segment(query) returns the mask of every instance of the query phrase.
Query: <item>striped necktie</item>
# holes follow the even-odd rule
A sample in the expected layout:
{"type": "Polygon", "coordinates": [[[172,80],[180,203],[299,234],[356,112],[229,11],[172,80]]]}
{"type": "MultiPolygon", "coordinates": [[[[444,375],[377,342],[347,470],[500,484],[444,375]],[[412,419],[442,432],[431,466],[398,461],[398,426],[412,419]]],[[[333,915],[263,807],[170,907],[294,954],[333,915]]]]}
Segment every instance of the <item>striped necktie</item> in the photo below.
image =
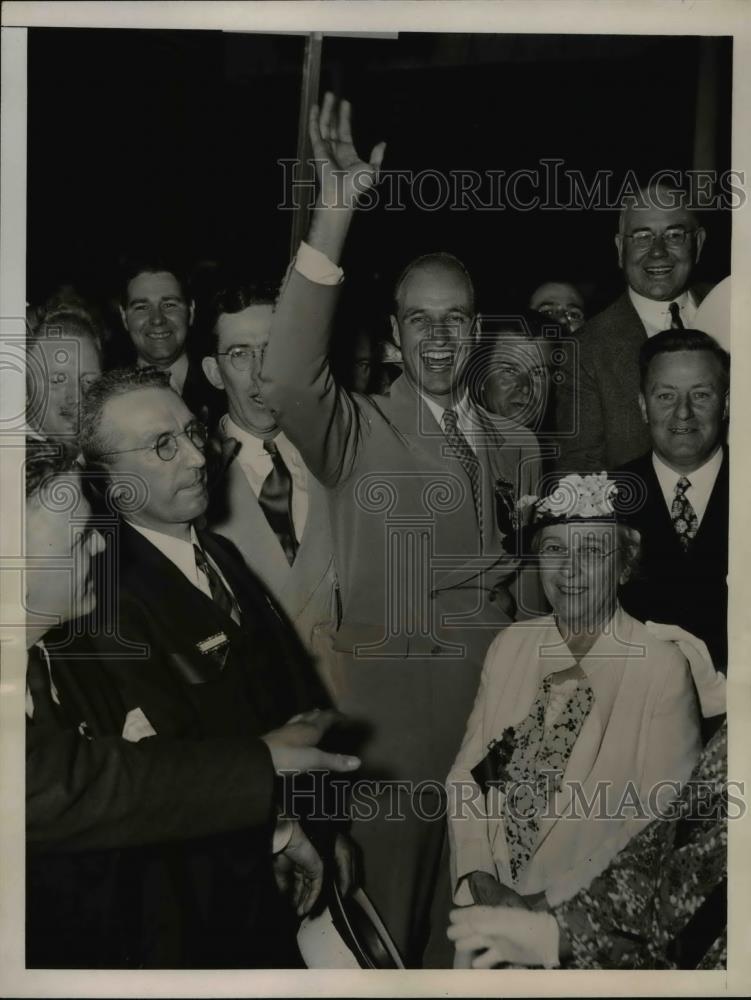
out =
{"type": "Polygon", "coordinates": [[[237,604],[233,596],[225,585],[219,574],[210,563],[200,546],[193,544],[197,569],[204,574],[208,582],[211,595],[213,600],[226,615],[239,622],[240,618],[237,604]]]}
{"type": "Polygon", "coordinates": [[[292,514],[292,491],[293,487],[291,475],[276,444],[271,440],[265,440],[262,445],[271,458],[273,465],[272,469],[264,481],[258,499],[259,504],[264,513],[269,524],[276,535],[290,565],[294,562],[299,545],[295,532],[292,514]]]}
{"type": "Polygon", "coordinates": [[[458,425],[457,413],[452,409],[446,409],[443,414],[443,429],[447,440],[455,456],[461,464],[470,481],[475,511],[480,533],[482,533],[481,467],[478,459],[458,425]]]}

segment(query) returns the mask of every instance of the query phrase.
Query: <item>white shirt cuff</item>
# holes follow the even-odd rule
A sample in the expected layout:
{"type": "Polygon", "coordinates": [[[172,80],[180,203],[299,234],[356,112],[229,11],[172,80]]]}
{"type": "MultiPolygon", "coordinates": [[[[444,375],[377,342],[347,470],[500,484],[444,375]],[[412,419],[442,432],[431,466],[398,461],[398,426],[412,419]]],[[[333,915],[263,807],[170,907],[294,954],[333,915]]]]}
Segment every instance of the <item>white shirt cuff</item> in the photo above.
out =
{"type": "Polygon", "coordinates": [[[294,825],[294,821],[287,819],[279,819],[277,823],[272,840],[272,853],[275,855],[282,852],[288,845],[291,839],[294,825]]]}
{"type": "Polygon", "coordinates": [[[294,263],[295,270],[310,281],[322,285],[337,285],[343,281],[343,270],[332,262],[325,254],[302,241],[299,247],[294,263]]]}

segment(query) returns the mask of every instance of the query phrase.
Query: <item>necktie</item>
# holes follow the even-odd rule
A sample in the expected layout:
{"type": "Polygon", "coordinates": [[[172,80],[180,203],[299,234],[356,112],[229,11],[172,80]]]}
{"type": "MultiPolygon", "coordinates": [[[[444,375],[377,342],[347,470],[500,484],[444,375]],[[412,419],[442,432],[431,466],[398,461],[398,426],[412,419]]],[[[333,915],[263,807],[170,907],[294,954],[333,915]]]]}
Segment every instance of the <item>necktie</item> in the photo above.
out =
{"type": "Polygon", "coordinates": [[[275,443],[268,439],[264,444],[264,448],[272,460],[273,468],[264,481],[258,500],[269,524],[279,540],[289,564],[293,564],[299,546],[295,533],[292,515],[292,480],[288,469],[275,443]]]}
{"type": "Polygon", "coordinates": [[[681,330],[686,328],[680,315],[680,308],[677,302],[671,302],[669,306],[669,310],[671,318],[671,328],[681,330]]]}
{"type": "Polygon", "coordinates": [[[689,500],[686,496],[686,492],[691,485],[690,480],[682,475],[676,484],[670,514],[674,529],[684,550],[688,549],[690,543],[696,535],[698,528],[698,518],[689,500]]]}
{"type": "Polygon", "coordinates": [[[236,602],[219,575],[209,562],[200,546],[193,544],[196,564],[199,571],[203,573],[207,579],[213,600],[227,616],[232,617],[235,621],[239,621],[239,613],[236,602]]]}
{"type": "Polygon", "coordinates": [[[471,448],[466,438],[459,428],[456,411],[450,409],[445,409],[443,416],[444,433],[455,455],[464,469],[470,481],[475,511],[480,532],[482,532],[481,468],[477,457],[471,448]]]}

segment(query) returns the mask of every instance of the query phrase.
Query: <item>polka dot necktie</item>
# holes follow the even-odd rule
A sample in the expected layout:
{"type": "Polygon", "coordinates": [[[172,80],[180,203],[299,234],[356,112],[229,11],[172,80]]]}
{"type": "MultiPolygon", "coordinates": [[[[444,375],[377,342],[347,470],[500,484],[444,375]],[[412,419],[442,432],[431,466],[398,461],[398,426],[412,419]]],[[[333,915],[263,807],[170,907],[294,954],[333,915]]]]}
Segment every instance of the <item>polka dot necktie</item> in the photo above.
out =
{"type": "Polygon", "coordinates": [[[674,529],[684,550],[688,549],[690,543],[696,535],[698,528],[698,519],[695,511],[686,495],[686,491],[691,487],[691,481],[683,475],[676,484],[670,514],[674,529]]]}

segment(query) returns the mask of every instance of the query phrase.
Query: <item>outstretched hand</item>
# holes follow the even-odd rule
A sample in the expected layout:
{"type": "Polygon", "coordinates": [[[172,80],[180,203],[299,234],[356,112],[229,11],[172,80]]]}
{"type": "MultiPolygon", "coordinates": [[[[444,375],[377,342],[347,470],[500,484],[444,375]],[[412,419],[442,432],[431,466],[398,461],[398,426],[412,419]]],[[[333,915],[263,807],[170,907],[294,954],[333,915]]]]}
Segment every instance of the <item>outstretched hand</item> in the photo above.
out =
{"type": "Polygon", "coordinates": [[[362,160],[354,146],[351,130],[351,104],[345,100],[338,102],[332,92],[326,92],[321,106],[316,104],[311,109],[309,121],[309,132],[320,190],[320,202],[327,207],[353,209],[360,197],[377,183],[378,173],[382,163],[386,146],[385,142],[377,143],[371,151],[369,161],[362,160]]]}
{"type": "Polygon", "coordinates": [[[331,726],[343,717],[335,711],[315,709],[293,717],[283,726],[266,734],[261,738],[269,747],[274,768],[277,773],[287,772],[294,773],[318,770],[328,770],[338,772],[346,772],[356,770],[361,763],[358,757],[343,754],[326,752],[318,749],[317,745],[331,726]]]}

